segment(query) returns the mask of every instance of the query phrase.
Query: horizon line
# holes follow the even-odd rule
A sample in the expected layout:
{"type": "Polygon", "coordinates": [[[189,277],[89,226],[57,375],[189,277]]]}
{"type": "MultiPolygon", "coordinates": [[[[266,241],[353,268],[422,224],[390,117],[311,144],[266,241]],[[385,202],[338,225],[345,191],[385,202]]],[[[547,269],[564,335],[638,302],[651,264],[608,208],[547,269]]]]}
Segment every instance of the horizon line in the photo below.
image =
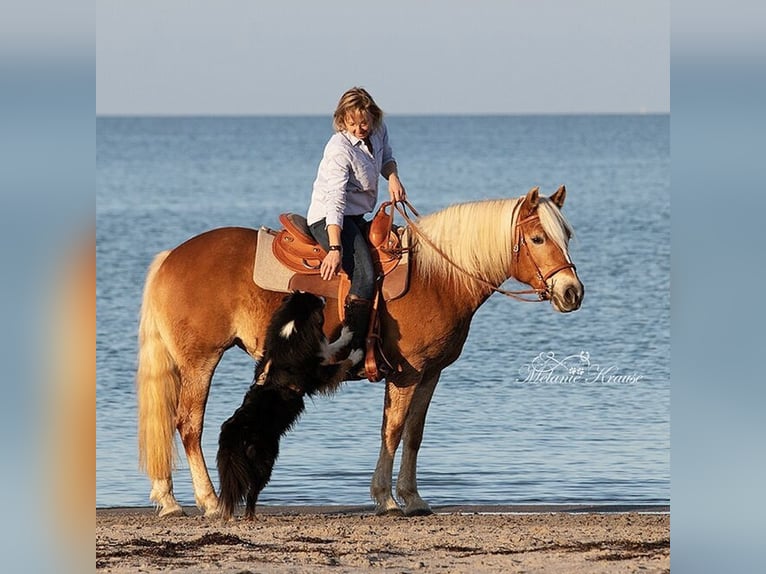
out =
{"type": "MultiPolygon", "coordinates": [[[[613,112],[403,112],[399,113],[391,112],[386,112],[385,117],[524,117],[547,116],[669,116],[671,111],[651,111],[641,110],[631,112],[627,111],[613,112]]],[[[257,117],[331,117],[332,113],[295,113],[291,112],[233,113],[203,112],[194,113],[138,112],[116,112],[100,113],[96,112],[95,118],[137,118],[141,117],[162,118],[234,118],[257,117]]]]}

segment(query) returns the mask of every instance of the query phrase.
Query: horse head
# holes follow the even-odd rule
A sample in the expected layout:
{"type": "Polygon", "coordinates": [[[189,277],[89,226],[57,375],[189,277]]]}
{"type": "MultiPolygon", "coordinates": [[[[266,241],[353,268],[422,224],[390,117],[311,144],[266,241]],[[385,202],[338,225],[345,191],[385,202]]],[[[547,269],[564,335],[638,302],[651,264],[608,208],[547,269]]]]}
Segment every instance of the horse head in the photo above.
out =
{"type": "Polygon", "coordinates": [[[568,243],[573,231],[561,212],[567,191],[563,185],[549,197],[540,196],[537,186],[530,190],[519,205],[513,231],[513,277],[537,290],[541,298],[550,300],[555,309],[560,312],[569,312],[577,310],[581,305],[585,289],[568,254],[568,243]]]}

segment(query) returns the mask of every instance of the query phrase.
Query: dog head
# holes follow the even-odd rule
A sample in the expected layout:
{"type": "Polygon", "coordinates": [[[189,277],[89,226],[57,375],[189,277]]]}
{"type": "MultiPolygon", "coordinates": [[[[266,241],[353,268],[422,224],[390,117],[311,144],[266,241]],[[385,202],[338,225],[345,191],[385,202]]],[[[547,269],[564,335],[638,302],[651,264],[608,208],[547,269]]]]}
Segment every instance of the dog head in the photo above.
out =
{"type": "Polygon", "coordinates": [[[326,340],[323,330],[325,300],[314,294],[296,291],[284,298],[282,304],[273,316],[267,331],[264,360],[275,360],[286,364],[291,363],[300,363],[310,358],[313,360],[320,352],[322,345],[326,340]]]}
{"type": "Polygon", "coordinates": [[[310,330],[323,327],[325,300],[311,293],[297,291],[283,298],[283,304],[272,319],[272,324],[279,329],[279,336],[287,340],[297,333],[301,333],[308,328],[310,330]]]}

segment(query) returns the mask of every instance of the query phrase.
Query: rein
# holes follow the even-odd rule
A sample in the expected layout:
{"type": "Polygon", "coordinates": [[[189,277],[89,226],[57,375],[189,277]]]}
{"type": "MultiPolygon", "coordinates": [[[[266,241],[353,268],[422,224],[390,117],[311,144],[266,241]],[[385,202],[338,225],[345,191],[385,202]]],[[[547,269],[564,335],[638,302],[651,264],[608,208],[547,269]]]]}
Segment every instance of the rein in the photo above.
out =
{"type": "MultiPolygon", "coordinates": [[[[514,261],[518,262],[522,245],[526,246],[526,253],[536,268],[538,277],[542,282],[544,288],[535,288],[515,291],[502,289],[481,277],[474,275],[456,263],[427,237],[407,213],[408,207],[416,217],[421,217],[416,209],[406,199],[400,202],[395,202],[394,206],[413,231],[428,245],[446,261],[456,269],[471,279],[480,283],[487,287],[492,291],[523,302],[542,302],[550,299],[550,294],[547,284],[547,280],[560,271],[571,268],[575,268],[574,264],[568,263],[560,266],[543,275],[527,246],[521,226],[525,223],[539,217],[536,215],[530,216],[521,221],[517,221],[514,227],[514,236],[513,255],[514,261]],[[523,296],[537,294],[537,299],[530,299],[523,296]]],[[[516,209],[521,208],[521,202],[516,209]]]]}

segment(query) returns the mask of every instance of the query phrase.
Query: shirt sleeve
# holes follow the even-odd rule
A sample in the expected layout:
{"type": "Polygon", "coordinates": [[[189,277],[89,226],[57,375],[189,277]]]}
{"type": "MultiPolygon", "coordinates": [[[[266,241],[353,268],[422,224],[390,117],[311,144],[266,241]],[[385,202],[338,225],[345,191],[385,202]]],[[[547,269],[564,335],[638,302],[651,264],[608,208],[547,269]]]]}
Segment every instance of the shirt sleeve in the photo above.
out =
{"type": "Polygon", "coordinates": [[[324,192],[324,202],[326,209],[326,225],[336,224],[342,228],[346,202],[346,188],[349,178],[349,169],[350,161],[347,153],[341,146],[328,145],[320,166],[320,172],[322,176],[324,192]]]}
{"type": "Polygon", "coordinates": [[[392,161],[396,161],[393,156],[392,149],[390,144],[388,134],[387,127],[384,122],[381,126],[382,136],[382,160],[381,167],[392,161]]]}

